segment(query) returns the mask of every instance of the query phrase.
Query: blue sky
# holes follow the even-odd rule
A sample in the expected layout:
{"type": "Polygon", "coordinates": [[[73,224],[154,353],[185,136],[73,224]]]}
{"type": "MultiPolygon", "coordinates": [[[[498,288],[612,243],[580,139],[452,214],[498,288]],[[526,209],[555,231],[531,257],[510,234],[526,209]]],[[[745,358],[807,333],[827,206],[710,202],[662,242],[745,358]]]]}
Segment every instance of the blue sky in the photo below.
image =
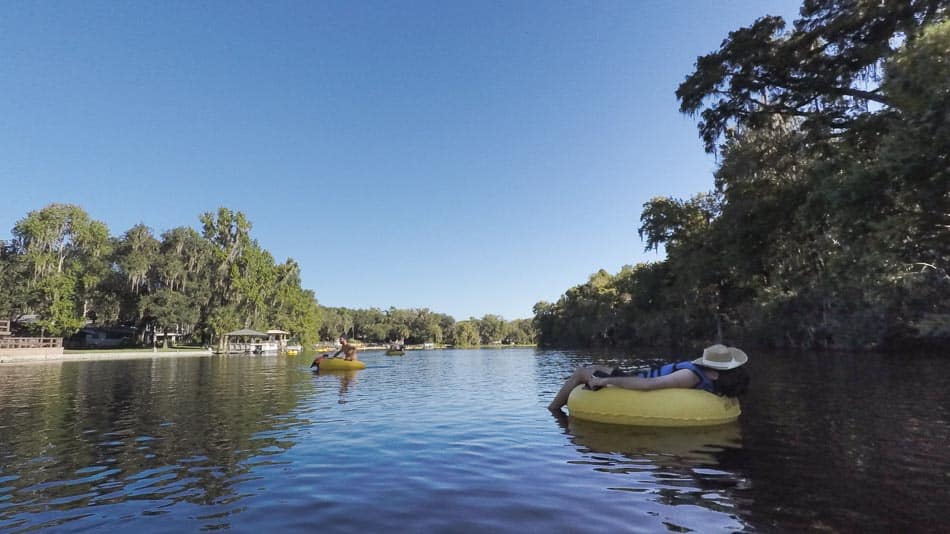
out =
{"type": "Polygon", "coordinates": [[[642,204],[654,196],[686,197],[711,188],[715,160],[703,152],[693,119],[679,114],[674,92],[700,55],[715,50],[728,33],[767,13],[795,18],[800,1],[629,1],[619,2],[4,2],[0,11],[0,239],[9,239],[12,226],[29,212],[54,202],[78,204],[117,235],[142,222],[158,234],[175,226],[198,226],[198,214],[223,206],[244,212],[253,223],[252,236],[279,261],[293,257],[301,266],[303,287],[314,290],[322,305],[354,307],[425,307],[462,319],[492,313],[511,319],[529,317],[536,301],[553,300],[600,268],[616,273],[623,265],[663,258],[644,251],[637,232],[642,204]]]}

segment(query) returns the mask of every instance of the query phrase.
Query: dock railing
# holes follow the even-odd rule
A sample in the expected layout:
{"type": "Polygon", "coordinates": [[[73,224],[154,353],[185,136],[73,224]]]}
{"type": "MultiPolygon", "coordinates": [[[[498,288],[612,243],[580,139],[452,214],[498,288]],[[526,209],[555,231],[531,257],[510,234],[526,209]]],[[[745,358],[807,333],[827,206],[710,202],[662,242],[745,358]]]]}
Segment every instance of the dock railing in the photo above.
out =
{"type": "Polygon", "coordinates": [[[0,337],[0,349],[9,349],[62,348],[62,342],[63,338],[59,337],[0,337]]]}
{"type": "Polygon", "coordinates": [[[11,334],[10,327],[10,320],[0,320],[0,336],[7,336],[11,334]]]}

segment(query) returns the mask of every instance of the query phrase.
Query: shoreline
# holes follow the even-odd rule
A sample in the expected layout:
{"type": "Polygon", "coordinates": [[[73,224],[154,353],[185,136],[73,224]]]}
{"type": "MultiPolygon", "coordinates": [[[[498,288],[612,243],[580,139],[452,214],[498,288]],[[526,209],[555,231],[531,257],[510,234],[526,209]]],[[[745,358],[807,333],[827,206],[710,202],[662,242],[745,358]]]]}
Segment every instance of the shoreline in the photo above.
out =
{"type": "Polygon", "coordinates": [[[15,364],[46,363],[57,363],[75,361],[102,361],[111,360],[142,359],[189,356],[193,357],[208,356],[214,355],[211,350],[202,350],[188,349],[175,351],[171,350],[156,351],[150,350],[114,352],[106,351],[94,351],[79,353],[68,353],[46,354],[41,353],[27,354],[0,354],[0,366],[15,364]]]}
{"type": "MultiPolygon", "coordinates": [[[[0,366],[19,364],[58,363],[76,361],[98,361],[140,359],[148,359],[168,357],[196,357],[222,355],[214,352],[210,349],[167,349],[155,351],[148,349],[143,350],[101,351],[94,350],[78,352],[73,350],[61,352],[45,353],[40,352],[29,354],[5,354],[0,350],[0,366]]],[[[408,346],[403,350],[414,351],[441,350],[458,348],[463,349],[498,349],[536,347],[536,345],[486,345],[466,347],[454,347],[442,345],[431,349],[425,349],[420,346],[408,346]]],[[[367,352],[384,351],[389,348],[385,346],[372,346],[358,349],[367,352]]],[[[321,347],[316,350],[315,355],[321,352],[337,350],[321,347]]]]}

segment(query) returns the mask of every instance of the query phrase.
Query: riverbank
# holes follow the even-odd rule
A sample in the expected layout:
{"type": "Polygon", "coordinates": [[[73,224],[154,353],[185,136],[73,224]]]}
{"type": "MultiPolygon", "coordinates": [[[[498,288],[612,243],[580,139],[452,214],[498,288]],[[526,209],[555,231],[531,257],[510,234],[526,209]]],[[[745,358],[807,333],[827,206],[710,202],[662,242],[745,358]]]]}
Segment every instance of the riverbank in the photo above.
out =
{"type": "MultiPolygon", "coordinates": [[[[402,350],[409,351],[436,350],[457,349],[498,349],[521,348],[537,348],[537,344],[504,344],[495,343],[489,344],[462,346],[458,346],[447,344],[434,344],[434,346],[428,347],[421,345],[405,345],[402,350]]],[[[357,345],[357,350],[361,352],[382,351],[389,350],[390,345],[381,344],[377,345],[357,345]]],[[[315,352],[319,353],[328,352],[334,352],[339,349],[338,345],[332,345],[322,344],[315,347],[315,352]]]]}
{"type": "Polygon", "coordinates": [[[0,350],[0,365],[27,363],[62,362],[75,361],[141,359],[169,357],[198,356],[210,356],[214,353],[209,349],[186,348],[176,349],[106,350],[66,350],[58,353],[42,352],[8,352],[0,350]]]}

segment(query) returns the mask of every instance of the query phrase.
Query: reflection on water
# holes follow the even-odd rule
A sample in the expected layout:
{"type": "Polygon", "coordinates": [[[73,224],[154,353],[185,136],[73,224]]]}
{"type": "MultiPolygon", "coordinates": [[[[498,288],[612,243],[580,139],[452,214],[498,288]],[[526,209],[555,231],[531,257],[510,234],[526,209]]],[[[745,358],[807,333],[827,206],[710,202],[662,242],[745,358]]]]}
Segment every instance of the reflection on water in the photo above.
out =
{"type": "MultiPolygon", "coordinates": [[[[749,488],[747,478],[738,470],[732,470],[722,458],[741,450],[741,430],[738,423],[704,428],[659,428],[623,426],[592,422],[560,416],[554,417],[576,447],[581,457],[569,463],[588,467],[596,471],[618,475],[608,489],[642,494],[652,501],[668,506],[690,505],[729,514],[737,508],[735,493],[749,488]]],[[[663,522],[668,529],[677,531],[706,530],[711,526],[704,519],[692,525],[681,516],[663,522]]],[[[729,530],[742,530],[748,527],[738,516],[733,524],[721,524],[729,530]]]]}
{"type": "Polygon", "coordinates": [[[950,362],[942,358],[899,359],[857,355],[751,354],[752,385],[738,424],[699,429],[649,429],[599,424],[551,416],[545,406],[575,365],[608,361],[632,365],[658,355],[510,350],[412,351],[398,359],[366,352],[364,371],[312,373],[309,357],[260,356],[181,358],[11,366],[0,366],[0,530],[16,532],[48,528],[60,531],[137,530],[171,532],[209,530],[464,532],[789,531],[948,531],[950,502],[950,362]]]}
{"type": "Polygon", "coordinates": [[[347,393],[352,385],[356,382],[359,370],[322,370],[316,369],[312,372],[315,378],[319,383],[321,376],[326,380],[337,380],[339,384],[339,397],[337,402],[345,405],[347,393]]]}
{"type": "Polygon", "coordinates": [[[131,501],[146,503],[140,511],[143,516],[163,516],[179,505],[214,505],[220,509],[204,519],[210,523],[240,509],[242,496],[235,487],[254,478],[253,467],[291,446],[294,436],[280,431],[300,422],[286,415],[298,398],[291,375],[262,367],[262,359],[183,358],[169,359],[5,367],[0,375],[0,405],[5,406],[0,429],[3,466],[0,472],[0,528],[47,527],[78,519],[93,517],[92,510],[131,501]]]}
{"type": "Polygon", "coordinates": [[[702,428],[659,428],[612,425],[581,420],[574,418],[566,418],[568,422],[567,430],[572,437],[572,441],[581,447],[579,451],[583,452],[587,450],[599,453],[618,453],[626,455],[632,455],[662,462],[666,459],[692,463],[715,462],[715,454],[727,448],[741,448],[741,430],[738,423],[702,428]]]}

